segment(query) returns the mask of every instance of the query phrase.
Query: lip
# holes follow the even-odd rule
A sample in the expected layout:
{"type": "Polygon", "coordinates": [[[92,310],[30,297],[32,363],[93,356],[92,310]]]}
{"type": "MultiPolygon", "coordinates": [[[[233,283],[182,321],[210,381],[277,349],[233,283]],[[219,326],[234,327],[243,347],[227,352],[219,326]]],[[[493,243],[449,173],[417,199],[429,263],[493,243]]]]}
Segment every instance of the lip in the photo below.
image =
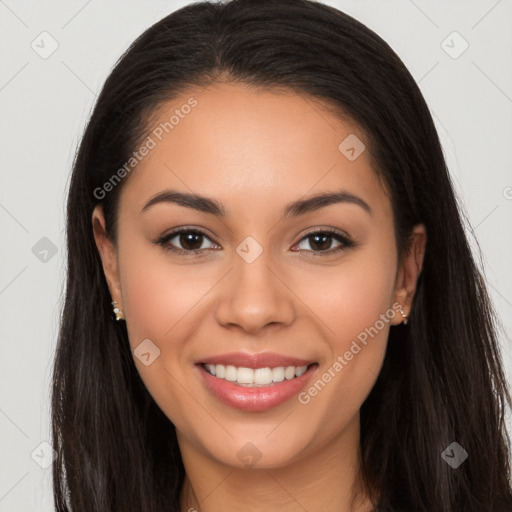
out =
{"type": "Polygon", "coordinates": [[[256,357],[249,355],[249,359],[243,353],[233,354],[211,358],[196,364],[207,390],[220,401],[229,406],[236,409],[249,412],[258,412],[265,411],[278,406],[288,401],[305,387],[318,368],[318,364],[295,358],[280,356],[276,354],[261,354],[256,357]],[[213,376],[204,368],[202,364],[233,364],[233,366],[253,368],[263,367],[290,366],[308,366],[307,371],[299,377],[260,387],[252,387],[242,386],[230,381],[213,376]]]}
{"type": "Polygon", "coordinates": [[[294,366],[298,367],[303,366],[308,366],[316,362],[270,352],[257,353],[239,352],[232,352],[221,355],[211,356],[196,362],[196,364],[216,364],[229,365],[254,369],[268,367],[273,368],[283,366],[294,366]]]}

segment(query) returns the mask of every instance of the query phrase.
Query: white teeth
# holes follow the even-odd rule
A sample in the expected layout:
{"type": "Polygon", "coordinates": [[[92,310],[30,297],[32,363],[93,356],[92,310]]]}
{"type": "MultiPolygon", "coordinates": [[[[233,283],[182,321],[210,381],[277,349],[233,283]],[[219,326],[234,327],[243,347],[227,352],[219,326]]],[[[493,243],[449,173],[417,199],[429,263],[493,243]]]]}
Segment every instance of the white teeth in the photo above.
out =
{"type": "Polygon", "coordinates": [[[236,379],[238,383],[249,384],[250,384],[254,382],[254,371],[255,370],[248,368],[241,367],[237,369],[237,379],[236,379]]]}
{"type": "Polygon", "coordinates": [[[272,369],[272,381],[275,382],[281,382],[283,381],[285,377],[284,376],[285,372],[283,367],[277,367],[272,369]]]}
{"type": "Polygon", "coordinates": [[[302,375],[306,372],[307,368],[306,366],[301,366],[303,367],[298,367],[295,372],[295,375],[298,377],[302,375]]]}
{"type": "Polygon", "coordinates": [[[268,367],[254,369],[243,367],[236,367],[231,365],[211,364],[205,364],[204,367],[211,375],[242,385],[255,387],[268,385],[299,377],[307,371],[307,366],[293,367],[295,366],[281,367],[276,367],[272,368],[268,367]]]}
{"type": "Polygon", "coordinates": [[[225,378],[225,369],[224,365],[217,364],[216,366],[215,364],[215,373],[209,372],[213,374],[212,375],[216,376],[220,378],[225,378]]]}
{"type": "Polygon", "coordinates": [[[224,378],[229,381],[236,381],[237,379],[237,369],[235,366],[229,365],[225,367],[225,376],[224,378]]]}
{"type": "Polygon", "coordinates": [[[295,367],[291,366],[285,368],[284,375],[285,379],[290,380],[294,378],[295,376],[295,367]]]}
{"type": "Polygon", "coordinates": [[[267,384],[267,385],[271,383],[273,378],[272,371],[269,367],[264,367],[266,368],[259,368],[254,371],[254,378],[253,382],[256,384],[263,384],[261,385],[267,384]]]}

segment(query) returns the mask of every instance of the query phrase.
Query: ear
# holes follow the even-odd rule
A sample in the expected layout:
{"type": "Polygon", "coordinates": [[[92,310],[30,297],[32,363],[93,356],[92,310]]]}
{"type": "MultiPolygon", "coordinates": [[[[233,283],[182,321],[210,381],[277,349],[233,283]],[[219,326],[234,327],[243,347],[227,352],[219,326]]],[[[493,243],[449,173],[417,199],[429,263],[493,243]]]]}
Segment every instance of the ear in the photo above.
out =
{"type": "Polygon", "coordinates": [[[122,296],[118,270],[117,253],[116,247],[106,234],[106,225],[102,205],[98,205],[93,209],[92,220],[92,224],[95,241],[102,263],[104,273],[109,290],[113,301],[118,303],[118,307],[122,309],[122,296]]]}
{"type": "MultiPolygon", "coordinates": [[[[397,279],[395,285],[395,301],[401,305],[405,315],[409,316],[418,279],[421,273],[425,253],[427,237],[425,227],[422,223],[413,227],[411,235],[411,242],[409,250],[405,257],[397,273],[397,279]]],[[[390,323],[397,325],[403,322],[403,318],[401,314],[396,314],[390,323]]]]}

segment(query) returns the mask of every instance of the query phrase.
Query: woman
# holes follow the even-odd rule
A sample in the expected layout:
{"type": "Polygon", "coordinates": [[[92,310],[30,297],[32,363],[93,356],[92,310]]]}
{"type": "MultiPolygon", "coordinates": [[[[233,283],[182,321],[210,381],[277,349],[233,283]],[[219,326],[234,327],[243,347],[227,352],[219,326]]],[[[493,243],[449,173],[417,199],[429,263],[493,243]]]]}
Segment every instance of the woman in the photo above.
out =
{"type": "Polygon", "coordinates": [[[483,279],[472,258],[433,121],[419,89],[399,58],[379,36],[341,11],[309,0],[234,0],[227,3],[197,3],[178,10],[151,27],[133,43],[107,79],[82,140],[74,166],[68,201],[68,282],[55,364],[52,404],[53,437],[58,456],[53,472],[56,510],[133,511],[437,511],[512,511],[512,497],[504,412],[510,402],[500,358],[493,314],[483,279]]]}

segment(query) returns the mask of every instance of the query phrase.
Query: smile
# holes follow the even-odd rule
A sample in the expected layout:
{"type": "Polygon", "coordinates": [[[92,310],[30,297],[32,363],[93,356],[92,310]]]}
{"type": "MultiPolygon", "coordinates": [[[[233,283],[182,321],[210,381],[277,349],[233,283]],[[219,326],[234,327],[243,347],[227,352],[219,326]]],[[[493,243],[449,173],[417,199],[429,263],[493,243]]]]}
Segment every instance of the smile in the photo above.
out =
{"type": "Polygon", "coordinates": [[[286,403],[306,387],[312,376],[318,368],[318,363],[271,353],[253,354],[239,352],[216,356],[198,361],[195,365],[199,372],[202,381],[208,393],[224,404],[236,409],[251,412],[265,411],[286,403]]]}

